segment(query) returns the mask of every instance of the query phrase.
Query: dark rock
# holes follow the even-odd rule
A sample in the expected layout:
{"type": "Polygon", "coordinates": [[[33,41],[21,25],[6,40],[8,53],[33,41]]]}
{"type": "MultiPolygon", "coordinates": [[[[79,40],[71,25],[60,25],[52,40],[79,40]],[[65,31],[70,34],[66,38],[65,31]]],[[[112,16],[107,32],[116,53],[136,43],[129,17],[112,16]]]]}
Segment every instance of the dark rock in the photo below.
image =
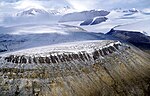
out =
{"type": "Polygon", "coordinates": [[[150,37],[145,35],[146,34],[144,34],[140,32],[129,31],[121,30],[117,30],[111,29],[106,35],[110,36],[117,39],[122,41],[127,42],[136,46],[137,47],[144,49],[150,49],[150,37]]]}
{"type": "Polygon", "coordinates": [[[103,48],[102,51],[104,55],[104,56],[108,55],[107,50],[106,48],[103,48]]]}
{"type": "Polygon", "coordinates": [[[91,24],[92,25],[100,24],[100,23],[104,22],[109,18],[103,17],[98,17],[100,18],[96,18],[91,24]]]}
{"type": "Polygon", "coordinates": [[[44,61],[44,57],[38,57],[39,64],[40,63],[46,63],[44,61]]]}
{"type": "Polygon", "coordinates": [[[0,52],[6,52],[8,50],[4,49],[5,50],[0,49],[0,52]]]}
{"type": "Polygon", "coordinates": [[[10,55],[9,57],[5,57],[5,60],[7,60],[7,62],[11,62],[14,58],[14,55],[10,55]]]}
{"type": "Polygon", "coordinates": [[[56,58],[54,56],[50,55],[50,56],[52,63],[56,63],[56,58]]]}
{"type": "Polygon", "coordinates": [[[86,25],[90,25],[92,23],[93,19],[90,19],[86,20],[79,25],[81,26],[86,25]]]}
{"type": "Polygon", "coordinates": [[[98,59],[100,56],[99,57],[99,53],[96,49],[93,53],[93,56],[94,60],[98,59]]]}
{"type": "Polygon", "coordinates": [[[26,58],[23,56],[21,56],[20,61],[21,64],[24,63],[26,64],[27,62],[26,58]]]}
{"type": "Polygon", "coordinates": [[[79,59],[78,54],[72,54],[72,55],[75,60],[78,59],[79,59]]]}
{"type": "Polygon", "coordinates": [[[45,59],[45,62],[48,64],[50,64],[50,60],[47,56],[45,59]]]}
{"type": "Polygon", "coordinates": [[[37,63],[38,59],[37,57],[33,57],[33,61],[36,65],[38,62],[37,63]]]}

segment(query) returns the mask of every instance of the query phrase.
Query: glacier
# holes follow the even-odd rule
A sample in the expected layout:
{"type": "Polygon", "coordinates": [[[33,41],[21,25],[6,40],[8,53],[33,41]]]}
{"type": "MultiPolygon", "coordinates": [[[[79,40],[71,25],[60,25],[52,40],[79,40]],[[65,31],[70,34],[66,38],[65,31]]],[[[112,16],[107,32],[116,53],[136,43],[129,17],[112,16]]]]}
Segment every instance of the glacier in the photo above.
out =
{"type": "MultiPolygon", "coordinates": [[[[64,0],[6,0],[4,1],[0,1],[0,74],[0,95],[5,96],[78,96],[130,96],[134,95],[141,96],[148,96],[150,93],[150,50],[150,32],[149,25],[150,15],[149,8],[129,8],[135,2],[134,6],[139,6],[135,0],[129,2],[123,1],[117,6],[128,4],[127,8],[114,8],[119,1],[120,0],[116,0],[115,3],[109,1],[99,3],[100,0],[85,0],[83,5],[79,0],[74,1],[64,0]],[[101,5],[103,4],[106,5],[104,9],[101,5]],[[112,6],[107,7],[111,4],[115,4],[112,6]],[[89,9],[91,10],[84,10],[89,9]]],[[[148,0],[147,3],[141,3],[140,6],[148,4],[148,0]]],[[[143,0],[139,2],[145,2],[143,0]]]]}

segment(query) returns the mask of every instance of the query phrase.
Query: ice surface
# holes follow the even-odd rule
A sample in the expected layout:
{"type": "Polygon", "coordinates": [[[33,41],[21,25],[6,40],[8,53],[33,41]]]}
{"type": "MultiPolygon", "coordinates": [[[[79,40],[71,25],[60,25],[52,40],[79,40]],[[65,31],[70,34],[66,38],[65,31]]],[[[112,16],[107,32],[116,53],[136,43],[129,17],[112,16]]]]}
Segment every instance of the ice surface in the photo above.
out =
{"type": "Polygon", "coordinates": [[[146,19],[148,20],[144,20],[137,22],[133,23],[120,26],[119,26],[114,29],[118,30],[122,30],[131,31],[144,33],[146,35],[150,36],[150,19],[146,19]]]}
{"type": "Polygon", "coordinates": [[[86,52],[90,53],[97,49],[101,49],[106,47],[113,46],[115,44],[122,44],[118,41],[108,40],[93,40],[91,41],[85,41],[65,43],[52,45],[48,46],[40,47],[32,48],[19,51],[7,53],[5,53],[2,55],[0,56],[5,56],[6,54],[6,56],[11,54],[16,55],[30,55],[28,56],[32,55],[41,54],[46,55],[52,52],[72,52],[77,53],[82,51],[86,51],[86,52]]]}

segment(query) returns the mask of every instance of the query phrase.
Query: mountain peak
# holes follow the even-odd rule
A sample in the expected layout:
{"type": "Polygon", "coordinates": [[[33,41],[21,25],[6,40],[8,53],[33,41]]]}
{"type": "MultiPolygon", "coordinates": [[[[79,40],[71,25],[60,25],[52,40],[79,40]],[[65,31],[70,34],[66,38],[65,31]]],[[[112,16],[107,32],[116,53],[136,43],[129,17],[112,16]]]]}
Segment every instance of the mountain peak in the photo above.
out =
{"type": "Polygon", "coordinates": [[[127,12],[136,13],[138,12],[141,11],[135,8],[128,9],[116,8],[115,11],[120,12],[129,13],[127,12]]]}
{"type": "Polygon", "coordinates": [[[45,14],[49,14],[46,10],[42,9],[35,8],[31,8],[26,10],[25,10],[19,13],[17,13],[17,16],[32,16],[45,14]]]}

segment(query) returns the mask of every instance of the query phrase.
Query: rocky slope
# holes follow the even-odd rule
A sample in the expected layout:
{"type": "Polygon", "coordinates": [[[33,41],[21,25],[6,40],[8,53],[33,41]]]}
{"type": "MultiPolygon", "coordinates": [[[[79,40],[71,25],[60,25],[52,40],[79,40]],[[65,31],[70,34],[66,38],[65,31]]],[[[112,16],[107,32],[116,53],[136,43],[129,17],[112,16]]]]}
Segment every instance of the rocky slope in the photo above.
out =
{"type": "Polygon", "coordinates": [[[138,47],[144,50],[150,50],[150,37],[146,35],[139,31],[130,31],[126,30],[128,31],[124,30],[121,30],[111,29],[106,35],[110,36],[123,41],[130,43],[136,46],[137,47],[138,47]]]}
{"type": "Polygon", "coordinates": [[[43,96],[41,95],[50,96],[99,96],[103,95],[110,96],[117,96],[115,95],[124,96],[129,96],[133,95],[142,96],[148,96],[150,89],[150,64],[149,66],[150,59],[149,55],[136,48],[117,41],[102,40],[100,41],[93,41],[77,42],[66,44],[52,46],[48,46],[36,48],[28,49],[11,53],[7,53],[0,55],[0,91],[0,95],[4,95],[8,96],[11,95],[26,96],[30,95],[43,96]]]}

